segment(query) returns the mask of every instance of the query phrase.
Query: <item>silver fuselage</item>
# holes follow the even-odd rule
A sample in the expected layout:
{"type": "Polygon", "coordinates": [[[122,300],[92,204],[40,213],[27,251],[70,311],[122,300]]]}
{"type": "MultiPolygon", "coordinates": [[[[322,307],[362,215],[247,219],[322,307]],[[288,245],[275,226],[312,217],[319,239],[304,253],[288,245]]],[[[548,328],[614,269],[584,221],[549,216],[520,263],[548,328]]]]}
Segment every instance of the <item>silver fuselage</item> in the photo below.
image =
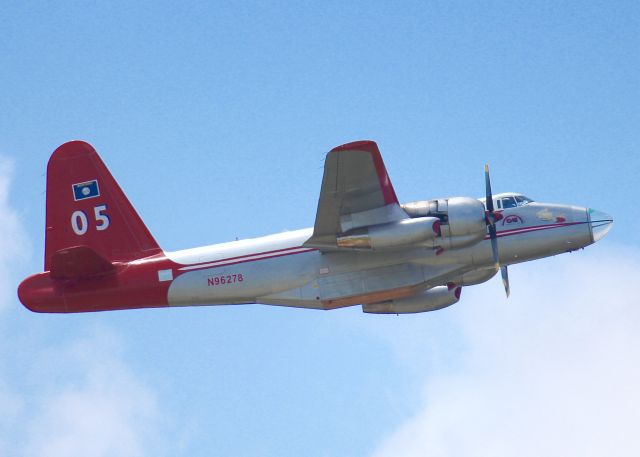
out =
{"type": "MultiPolygon", "coordinates": [[[[313,229],[309,228],[262,237],[166,253],[170,259],[180,265],[180,273],[170,284],[168,296],[170,306],[258,303],[319,309],[329,309],[361,303],[369,303],[393,298],[393,290],[404,295],[451,283],[464,286],[485,282],[496,273],[489,237],[469,247],[445,250],[419,244],[390,250],[350,250],[322,251],[302,246],[312,235],[313,229]]],[[[501,210],[502,217],[496,224],[500,248],[500,264],[509,265],[581,249],[603,236],[611,225],[598,226],[591,216],[598,213],[582,207],[534,202],[523,206],[501,210]]]]}

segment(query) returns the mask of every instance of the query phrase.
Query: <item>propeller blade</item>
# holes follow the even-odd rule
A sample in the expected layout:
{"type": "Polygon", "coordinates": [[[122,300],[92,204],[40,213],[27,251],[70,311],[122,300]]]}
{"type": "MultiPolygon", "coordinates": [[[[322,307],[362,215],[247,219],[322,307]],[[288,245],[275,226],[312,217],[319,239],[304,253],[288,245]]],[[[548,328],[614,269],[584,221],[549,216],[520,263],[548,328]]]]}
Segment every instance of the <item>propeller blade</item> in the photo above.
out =
{"type": "Polygon", "coordinates": [[[510,296],[510,287],[509,283],[507,266],[503,266],[500,268],[501,272],[502,280],[505,290],[507,298],[510,296]]]}
{"type": "Polygon", "coordinates": [[[492,251],[493,258],[496,272],[500,269],[499,255],[498,251],[497,240],[496,230],[494,225],[489,225],[488,228],[490,236],[492,251]]]}
{"type": "Polygon", "coordinates": [[[492,194],[490,178],[489,173],[489,169],[488,164],[485,164],[485,174],[486,196],[486,207],[489,212],[493,217],[494,208],[492,194]]]}
{"type": "Polygon", "coordinates": [[[498,248],[497,235],[495,223],[496,221],[496,216],[493,201],[493,199],[488,164],[485,164],[486,205],[487,213],[487,224],[491,242],[492,253],[496,272],[499,270],[501,271],[502,281],[508,298],[510,294],[510,289],[507,266],[501,266],[500,263],[498,248]]]}

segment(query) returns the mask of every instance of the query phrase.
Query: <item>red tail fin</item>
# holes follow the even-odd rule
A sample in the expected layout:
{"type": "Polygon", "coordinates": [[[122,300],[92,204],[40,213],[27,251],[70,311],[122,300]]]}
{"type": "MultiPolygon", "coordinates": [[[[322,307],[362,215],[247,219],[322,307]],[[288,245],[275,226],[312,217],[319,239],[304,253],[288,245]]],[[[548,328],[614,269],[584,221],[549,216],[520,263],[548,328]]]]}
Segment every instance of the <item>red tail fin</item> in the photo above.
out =
{"type": "Polygon", "coordinates": [[[97,255],[92,257],[105,259],[110,262],[115,261],[128,261],[153,255],[162,252],[158,245],[92,146],[82,141],[73,141],[64,144],[54,151],[48,163],[47,176],[45,253],[45,271],[51,271],[53,254],[64,249],[80,246],[90,247],[97,255]]]}

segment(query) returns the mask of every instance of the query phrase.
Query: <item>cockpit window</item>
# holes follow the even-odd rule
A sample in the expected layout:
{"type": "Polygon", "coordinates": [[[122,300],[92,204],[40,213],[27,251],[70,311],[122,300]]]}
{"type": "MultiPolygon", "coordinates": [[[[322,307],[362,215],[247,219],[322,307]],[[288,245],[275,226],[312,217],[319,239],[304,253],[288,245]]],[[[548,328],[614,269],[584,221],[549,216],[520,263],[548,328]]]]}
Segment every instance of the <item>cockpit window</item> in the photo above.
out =
{"type": "Polygon", "coordinates": [[[534,201],[525,196],[521,195],[518,195],[514,197],[518,206],[524,206],[534,201]]]}
{"type": "MultiPolygon", "coordinates": [[[[493,200],[494,204],[494,208],[499,210],[517,207],[521,207],[533,202],[533,200],[521,194],[511,193],[503,193],[495,196],[493,200]]],[[[484,204],[486,209],[486,199],[483,198],[479,200],[484,204]]]]}
{"type": "Polygon", "coordinates": [[[503,209],[512,208],[518,206],[514,197],[503,197],[502,199],[501,197],[502,207],[503,209]]]}

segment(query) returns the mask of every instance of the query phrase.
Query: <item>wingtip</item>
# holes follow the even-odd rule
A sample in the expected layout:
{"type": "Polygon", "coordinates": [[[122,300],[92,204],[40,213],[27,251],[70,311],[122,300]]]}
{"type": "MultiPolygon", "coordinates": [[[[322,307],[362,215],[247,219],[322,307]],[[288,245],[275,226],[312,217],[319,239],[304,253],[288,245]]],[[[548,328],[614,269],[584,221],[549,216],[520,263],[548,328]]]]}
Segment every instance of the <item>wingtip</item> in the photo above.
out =
{"type": "Polygon", "coordinates": [[[330,152],[344,151],[349,150],[359,150],[371,152],[375,151],[378,152],[379,150],[376,142],[371,140],[359,140],[343,144],[333,148],[330,152]]]}

